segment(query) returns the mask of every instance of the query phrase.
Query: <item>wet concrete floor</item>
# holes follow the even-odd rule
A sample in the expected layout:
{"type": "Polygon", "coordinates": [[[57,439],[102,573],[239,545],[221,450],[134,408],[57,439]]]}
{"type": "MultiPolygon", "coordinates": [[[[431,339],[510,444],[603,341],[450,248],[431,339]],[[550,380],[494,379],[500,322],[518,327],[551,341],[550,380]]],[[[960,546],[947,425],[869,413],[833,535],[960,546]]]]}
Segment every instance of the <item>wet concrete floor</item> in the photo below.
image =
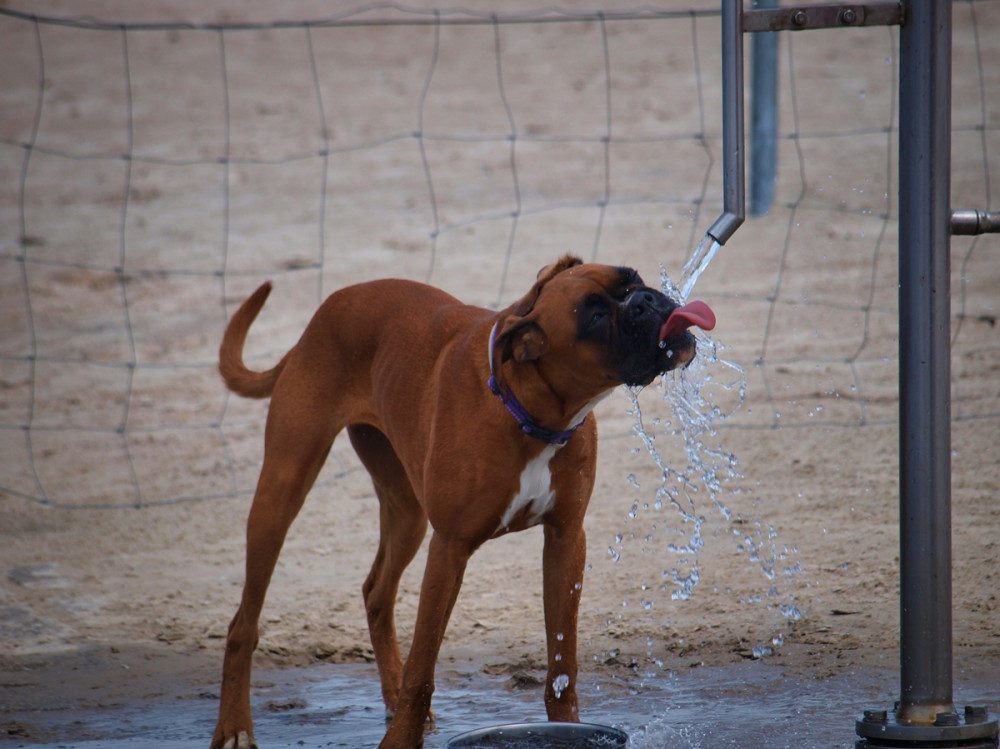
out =
{"type": "MultiPolygon", "coordinates": [[[[686,749],[776,747],[854,747],[854,720],[865,708],[889,708],[896,697],[898,673],[889,668],[852,671],[821,679],[787,675],[785,669],[758,660],[727,666],[632,674],[628,680],[599,681],[595,674],[585,674],[580,689],[584,720],[626,730],[630,749],[686,749]]],[[[297,748],[376,747],[385,728],[375,667],[362,664],[318,665],[303,669],[266,670],[255,674],[254,706],[257,738],[262,749],[297,748]]],[[[59,739],[43,744],[15,736],[0,737],[0,747],[58,746],[67,749],[123,749],[148,744],[163,749],[205,749],[214,726],[217,696],[207,692],[165,695],[95,710],[52,710],[43,715],[20,715],[25,722],[45,725],[46,733],[59,739]]],[[[544,720],[540,686],[514,688],[509,677],[489,677],[478,671],[441,670],[435,699],[438,726],[426,738],[425,749],[442,749],[455,734],[490,725],[544,720]]],[[[955,697],[958,704],[985,704],[994,714],[1000,706],[1000,685],[995,681],[955,679],[955,697]]]]}

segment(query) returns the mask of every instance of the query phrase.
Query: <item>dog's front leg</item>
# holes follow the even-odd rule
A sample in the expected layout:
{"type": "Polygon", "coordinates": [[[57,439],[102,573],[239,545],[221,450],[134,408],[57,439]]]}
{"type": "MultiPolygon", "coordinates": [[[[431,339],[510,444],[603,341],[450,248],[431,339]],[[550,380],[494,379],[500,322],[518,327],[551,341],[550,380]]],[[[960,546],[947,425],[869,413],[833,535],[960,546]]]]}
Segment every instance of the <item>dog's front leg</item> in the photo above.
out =
{"type": "Polygon", "coordinates": [[[586,536],[581,525],[564,528],[546,524],[544,529],[543,572],[544,612],[548,655],[548,670],[544,697],[549,720],[579,722],[578,700],[576,691],[577,671],[577,623],[586,554],[586,536]]]}
{"type": "Polygon", "coordinates": [[[446,540],[435,532],[430,539],[427,562],[422,583],[417,616],[411,648],[403,669],[403,679],[396,711],[379,749],[413,749],[422,745],[425,722],[429,714],[434,686],[435,666],[449,618],[458,595],[471,550],[466,543],[446,540]]]}

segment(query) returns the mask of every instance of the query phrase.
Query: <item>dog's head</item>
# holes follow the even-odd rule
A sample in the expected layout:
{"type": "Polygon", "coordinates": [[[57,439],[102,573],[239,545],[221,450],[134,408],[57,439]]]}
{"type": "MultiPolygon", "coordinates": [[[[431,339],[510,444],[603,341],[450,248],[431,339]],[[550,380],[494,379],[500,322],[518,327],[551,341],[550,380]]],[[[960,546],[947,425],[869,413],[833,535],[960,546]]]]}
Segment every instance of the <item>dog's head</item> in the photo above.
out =
{"type": "Polygon", "coordinates": [[[567,382],[574,381],[596,393],[618,384],[647,385],[659,374],[690,363],[696,352],[695,340],[687,328],[694,325],[711,330],[715,321],[710,309],[702,301],[680,306],[656,289],[646,286],[636,271],[629,268],[583,263],[576,257],[567,256],[541,271],[531,291],[500,316],[496,350],[502,361],[537,362],[542,373],[551,372],[554,381],[567,382]]]}

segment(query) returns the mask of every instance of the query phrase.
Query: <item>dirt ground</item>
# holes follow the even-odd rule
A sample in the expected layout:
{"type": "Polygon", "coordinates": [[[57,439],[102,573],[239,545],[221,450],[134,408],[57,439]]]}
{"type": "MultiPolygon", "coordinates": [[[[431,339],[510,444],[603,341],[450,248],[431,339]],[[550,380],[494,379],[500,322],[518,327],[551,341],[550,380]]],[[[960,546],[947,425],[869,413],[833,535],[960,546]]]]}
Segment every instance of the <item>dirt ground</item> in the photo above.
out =
{"type": "MultiPolygon", "coordinates": [[[[226,397],[212,364],[226,316],[262,279],[275,278],[275,290],[248,343],[248,362],[264,367],[292,344],[321,297],[348,283],[389,275],[428,280],[473,303],[496,306],[518,297],[540,267],[562,252],[635,267],[652,283],[663,265],[673,279],[721,207],[717,18],[491,25],[136,30],[70,28],[0,15],[0,617],[0,735],[24,742],[70,740],[45,722],[11,718],[35,709],[82,709],[170,692],[215,693],[226,627],[241,592],[244,523],[260,459],[264,405],[226,397]],[[43,66],[43,106],[34,120],[43,66]]],[[[732,415],[703,436],[705,447],[739,460],[719,499],[733,512],[728,520],[702,491],[695,498],[705,544],[696,558],[701,579],[688,600],[672,599],[671,570],[690,573],[690,560],[669,550],[690,540],[691,525],[654,500],[663,475],[635,435],[627,394],[617,391],[598,407],[601,436],[598,481],[587,522],[589,559],[580,623],[582,679],[603,680],[638,669],[711,667],[754,659],[818,679],[871,665],[894,667],[898,657],[898,505],[895,172],[896,37],[885,28],[781,36],[781,132],[777,194],[769,216],[750,219],[712,261],[694,292],[717,312],[720,356],[745,372],[747,401],[736,410],[731,368],[713,363],[703,393],[732,415]],[[771,580],[746,550],[747,538],[773,559],[771,580]]],[[[953,240],[953,601],[955,673],[988,681],[1000,665],[1000,342],[996,325],[1000,241],[990,237],[953,240]]],[[[359,589],[376,549],[377,507],[369,480],[341,439],[286,543],[268,598],[257,664],[274,668],[372,660],[359,589]]],[[[544,663],[540,569],[541,533],[533,530],[489,542],[473,558],[443,647],[442,667],[471,664],[487,673],[538,679],[544,663]]],[[[1000,180],[1000,2],[954,5],[953,206],[988,209],[1000,180]]],[[[115,22],[262,23],[330,17],[325,3],[234,3],[5,0],[0,9],[115,22]]],[[[669,466],[684,471],[687,460],[660,387],[639,395],[643,418],[669,466]]],[[[397,613],[402,637],[408,642],[422,569],[422,554],[404,577],[397,613]]],[[[409,18],[413,15],[382,7],[357,17],[409,18]]],[[[522,1],[504,5],[504,13],[545,7],[522,1]]]]}

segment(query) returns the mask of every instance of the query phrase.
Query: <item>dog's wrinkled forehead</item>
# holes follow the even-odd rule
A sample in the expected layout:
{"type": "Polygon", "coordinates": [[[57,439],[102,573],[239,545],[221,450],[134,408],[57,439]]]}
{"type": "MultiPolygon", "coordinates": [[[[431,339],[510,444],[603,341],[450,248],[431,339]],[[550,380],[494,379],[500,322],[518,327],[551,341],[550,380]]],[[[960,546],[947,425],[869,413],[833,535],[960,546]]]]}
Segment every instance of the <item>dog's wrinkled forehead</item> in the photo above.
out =
{"type": "Polygon", "coordinates": [[[623,300],[629,293],[637,288],[646,287],[638,272],[631,268],[596,264],[584,264],[567,269],[553,280],[558,281],[563,280],[576,284],[575,291],[576,295],[586,295],[602,290],[609,296],[618,301],[623,300]]]}
{"type": "Polygon", "coordinates": [[[549,326],[559,323],[552,318],[564,318],[567,312],[577,313],[582,306],[595,299],[601,299],[604,303],[621,304],[632,291],[641,288],[646,288],[638,272],[631,268],[592,263],[584,263],[574,256],[566,255],[556,263],[542,269],[532,289],[508,310],[509,316],[501,327],[501,336],[519,320],[526,321],[530,319],[541,324],[543,317],[549,326]]]}
{"type": "Polygon", "coordinates": [[[636,270],[628,267],[613,267],[607,266],[602,274],[601,283],[612,297],[623,297],[634,289],[646,286],[636,270]]]}

